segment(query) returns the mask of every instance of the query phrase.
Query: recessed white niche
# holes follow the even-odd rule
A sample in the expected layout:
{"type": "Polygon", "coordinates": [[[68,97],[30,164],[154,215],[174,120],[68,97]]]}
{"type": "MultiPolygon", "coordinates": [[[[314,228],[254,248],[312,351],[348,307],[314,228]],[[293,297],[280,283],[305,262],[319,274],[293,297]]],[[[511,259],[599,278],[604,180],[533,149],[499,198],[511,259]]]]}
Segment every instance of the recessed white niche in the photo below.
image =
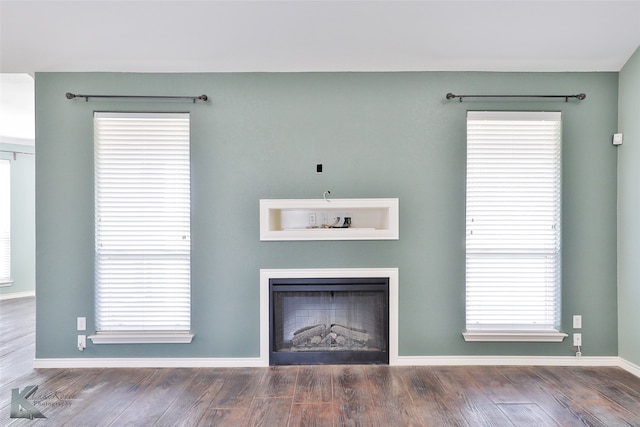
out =
{"type": "Polygon", "coordinates": [[[260,241],[311,240],[399,240],[399,198],[376,198],[374,199],[260,199],[260,241]]]}

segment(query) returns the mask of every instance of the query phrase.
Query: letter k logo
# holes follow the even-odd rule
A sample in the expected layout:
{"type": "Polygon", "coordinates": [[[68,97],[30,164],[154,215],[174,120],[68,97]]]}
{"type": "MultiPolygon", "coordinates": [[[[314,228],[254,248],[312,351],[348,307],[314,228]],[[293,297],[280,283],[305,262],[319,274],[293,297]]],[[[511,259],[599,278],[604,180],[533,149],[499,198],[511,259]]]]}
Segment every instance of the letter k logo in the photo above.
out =
{"type": "Polygon", "coordinates": [[[24,388],[21,393],[18,388],[12,389],[12,395],[10,409],[10,418],[27,418],[31,419],[36,418],[46,418],[37,408],[27,401],[27,398],[34,394],[38,387],[32,385],[24,388]]]}

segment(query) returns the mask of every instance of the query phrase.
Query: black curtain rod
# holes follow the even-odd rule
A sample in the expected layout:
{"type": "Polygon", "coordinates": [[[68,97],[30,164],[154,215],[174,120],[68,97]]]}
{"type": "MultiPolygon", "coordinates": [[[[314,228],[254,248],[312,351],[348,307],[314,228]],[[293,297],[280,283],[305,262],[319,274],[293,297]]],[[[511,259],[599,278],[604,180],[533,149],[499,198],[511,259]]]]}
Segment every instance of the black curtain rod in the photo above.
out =
{"type": "Polygon", "coordinates": [[[199,96],[149,96],[127,95],[97,95],[75,94],[68,92],[65,95],[67,99],[81,98],[85,98],[85,101],[87,101],[91,98],[107,98],[130,99],[163,99],[186,100],[190,100],[194,103],[198,100],[204,101],[208,101],[208,96],[204,94],[199,96]]]}
{"type": "Polygon", "coordinates": [[[583,100],[586,98],[586,94],[582,93],[574,95],[455,95],[452,93],[446,93],[446,99],[451,100],[449,99],[459,98],[459,101],[462,102],[463,98],[564,98],[567,103],[569,98],[574,98],[579,100],[583,100]]]}

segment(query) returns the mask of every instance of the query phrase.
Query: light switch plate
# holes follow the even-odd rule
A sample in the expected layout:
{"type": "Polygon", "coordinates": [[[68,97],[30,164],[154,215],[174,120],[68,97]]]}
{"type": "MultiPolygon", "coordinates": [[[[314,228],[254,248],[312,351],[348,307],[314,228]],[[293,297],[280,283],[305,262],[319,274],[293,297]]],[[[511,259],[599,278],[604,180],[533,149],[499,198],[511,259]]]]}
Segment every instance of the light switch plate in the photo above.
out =
{"type": "Polygon", "coordinates": [[[582,316],[580,315],[574,315],[573,318],[573,328],[576,329],[581,329],[582,327],[582,316]]]}
{"type": "Polygon", "coordinates": [[[85,331],[86,329],[86,317],[77,317],[77,330],[80,331],[85,331]]]}

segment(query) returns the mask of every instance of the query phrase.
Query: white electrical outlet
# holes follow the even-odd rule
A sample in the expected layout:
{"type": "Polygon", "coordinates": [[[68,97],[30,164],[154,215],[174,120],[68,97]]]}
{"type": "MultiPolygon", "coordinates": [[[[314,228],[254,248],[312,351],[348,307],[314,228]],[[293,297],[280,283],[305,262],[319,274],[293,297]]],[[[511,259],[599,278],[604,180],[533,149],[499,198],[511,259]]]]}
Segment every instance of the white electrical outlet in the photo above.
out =
{"type": "Polygon", "coordinates": [[[582,337],[581,333],[574,333],[573,336],[573,346],[577,347],[582,346],[582,337]]]}
{"type": "Polygon", "coordinates": [[[316,223],[316,214],[314,213],[309,213],[309,221],[308,221],[310,225],[315,225],[316,223]]]}
{"type": "Polygon", "coordinates": [[[573,318],[573,328],[576,329],[581,329],[582,327],[582,316],[580,315],[574,315],[573,318]]]}
{"type": "Polygon", "coordinates": [[[79,351],[83,351],[86,347],[86,335],[78,335],[77,338],[77,346],[79,351]]]}

